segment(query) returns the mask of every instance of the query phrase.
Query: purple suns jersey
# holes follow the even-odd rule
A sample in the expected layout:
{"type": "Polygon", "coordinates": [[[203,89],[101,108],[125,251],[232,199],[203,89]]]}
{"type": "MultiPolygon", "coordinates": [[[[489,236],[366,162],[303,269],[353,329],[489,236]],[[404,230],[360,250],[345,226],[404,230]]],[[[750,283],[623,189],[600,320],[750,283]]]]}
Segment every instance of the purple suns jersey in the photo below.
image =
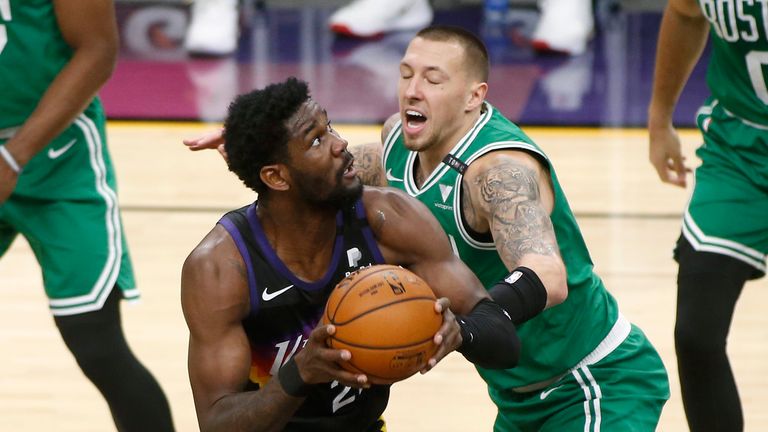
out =
{"type": "MultiPolygon", "coordinates": [[[[338,282],[358,268],[383,263],[383,258],[367,221],[362,202],[358,201],[355,205],[338,213],[334,248],[330,265],[322,279],[309,283],[297,278],[278,257],[266,238],[256,213],[257,203],[227,213],[219,222],[231,235],[246,265],[250,299],[250,315],[242,322],[251,347],[251,369],[246,391],[258,390],[270,380],[284,363],[304,347],[311,332],[320,321],[327,299],[338,282]]],[[[389,386],[375,386],[366,390],[353,389],[335,382],[316,386],[286,426],[285,431],[337,431],[342,430],[379,431],[384,423],[379,419],[387,404],[389,393],[389,386]]]]}

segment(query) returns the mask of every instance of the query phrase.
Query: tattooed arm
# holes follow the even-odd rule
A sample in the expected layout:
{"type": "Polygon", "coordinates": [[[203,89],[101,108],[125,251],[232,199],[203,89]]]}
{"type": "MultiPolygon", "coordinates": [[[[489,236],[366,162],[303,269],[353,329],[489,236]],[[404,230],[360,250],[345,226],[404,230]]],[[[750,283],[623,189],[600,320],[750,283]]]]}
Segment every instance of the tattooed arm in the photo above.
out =
{"type": "Polygon", "coordinates": [[[349,146],[348,150],[355,156],[354,165],[364,185],[373,186],[387,186],[382,160],[382,147],[381,143],[373,142],[375,143],[359,144],[349,146]]]}
{"type": "Polygon", "coordinates": [[[468,223],[476,232],[491,232],[500,257],[510,271],[520,266],[528,267],[537,274],[547,291],[547,308],[563,302],[567,295],[566,272],[559,251],[552,223],[549,216],[553,208],[554,198],[548,171],[532,155],[519,151],[498,151],[484,156],[471,164],[464,177],[462,210],[468,223]]]}
{"type": "Polygon", "coordinates": [[[381,143],[377,142],[365,144],[352,145],[347,148],[355,157],[355,167],[364,185],[373,186],[387,186],[387,182],[383,165],[382,154],[383,144],[392,129],[399,118],[399,114],[394,114],[384,123],[381,134],[381,143]]]}

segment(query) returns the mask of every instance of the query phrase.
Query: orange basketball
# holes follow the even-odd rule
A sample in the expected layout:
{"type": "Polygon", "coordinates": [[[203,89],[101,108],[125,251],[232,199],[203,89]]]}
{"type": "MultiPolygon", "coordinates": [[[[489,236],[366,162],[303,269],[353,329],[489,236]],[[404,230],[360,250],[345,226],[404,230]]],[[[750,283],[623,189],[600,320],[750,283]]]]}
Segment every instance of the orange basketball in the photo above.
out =
{"type": "Polygon", "coordinates": [[[350,361],[344,363],[345,368],[351,371],[389,380],[400,380],[412,375],[422,369],[434,354],[437,348],[433,342],[434,335],[442,324],[442,316],[434,311],[435,295],[425,281],[410,271],[394,265],[375,265],[354,272],[340,282],[332,292],[327,302],[322,323],[336,325],[336,332],[328,341],[329,346],[336,349],[348,349],[352,355],[350,361]]]}

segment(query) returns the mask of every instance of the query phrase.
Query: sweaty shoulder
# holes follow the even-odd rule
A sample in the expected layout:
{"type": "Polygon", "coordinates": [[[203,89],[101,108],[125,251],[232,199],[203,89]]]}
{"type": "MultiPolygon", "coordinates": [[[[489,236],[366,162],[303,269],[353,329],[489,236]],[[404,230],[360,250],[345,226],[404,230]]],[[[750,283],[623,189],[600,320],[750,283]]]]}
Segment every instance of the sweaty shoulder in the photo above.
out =
{"type": "Polygon", "coordinates": [[[554,204],[553,185],[549,170],[543,161],[531,153],[521,150],[503,150],[492,152],[483,156],[472,163],[465,173],[462,186],[465,198],[463,204],[463,214],[472,228],[479,232],[486,232],[491,216],[499,212],[499,204],[504,203],[515,202],[522,197],[527,197],[540,203],[547,213],[551,212],[554,204]]]}
{"type": "Polygon", "coordinates": [[[521,167],[529,169],[538,174],[545,172],[549,173],[543,162],[529,152],[524,150],[497,150],[484,155],[471,163],[464,176],[465,180],[472,179],[485,175],[489,171],[501,170],[505,168],[514,167],[521,167]]]}
{"type": "Polygon", "coordinates": [[[201,305],[197,302],[204,302],[209,306],[218,304],[230,307],[237,305],[236,309],[240,309],[243,314],[247,314],[248,302],[247,276],[244,262],[233,240],[227,231],[220,225],[216,225],[193,250],[185,261],[182,270],[182,304],[186,310],[189,306],[194,309],[201,305]]]}

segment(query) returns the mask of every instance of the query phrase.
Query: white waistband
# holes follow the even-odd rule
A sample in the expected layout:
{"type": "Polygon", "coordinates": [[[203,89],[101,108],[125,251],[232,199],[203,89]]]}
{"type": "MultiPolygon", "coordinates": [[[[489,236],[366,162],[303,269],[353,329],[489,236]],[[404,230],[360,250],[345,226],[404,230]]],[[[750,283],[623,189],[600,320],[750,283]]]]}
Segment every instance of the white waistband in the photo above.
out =
{"type": "Polygon", "coordinates": [[[631,330],[631,323],[619,312],[617,319],[612,328],[606,336],[595,349],[570,370],[571,371],[578,369],[584,366],[590,365],[598,362],[616,349],[627,337],[631,330]]]}
{"type": "Polygon", "coordinates": [[[520,387],[513,388],[512,390],[519,393],[525,393],[542,389],[547,387],[573,371],[587,365],[595,364],[604,358],[616,349],[627,337],[631,330],[631,324],[619,311],[617,319],[613,326],[609,332],[593,351],[586,356],[577,364],[564,373],[550,379],[527,385],[520,387]]]}

